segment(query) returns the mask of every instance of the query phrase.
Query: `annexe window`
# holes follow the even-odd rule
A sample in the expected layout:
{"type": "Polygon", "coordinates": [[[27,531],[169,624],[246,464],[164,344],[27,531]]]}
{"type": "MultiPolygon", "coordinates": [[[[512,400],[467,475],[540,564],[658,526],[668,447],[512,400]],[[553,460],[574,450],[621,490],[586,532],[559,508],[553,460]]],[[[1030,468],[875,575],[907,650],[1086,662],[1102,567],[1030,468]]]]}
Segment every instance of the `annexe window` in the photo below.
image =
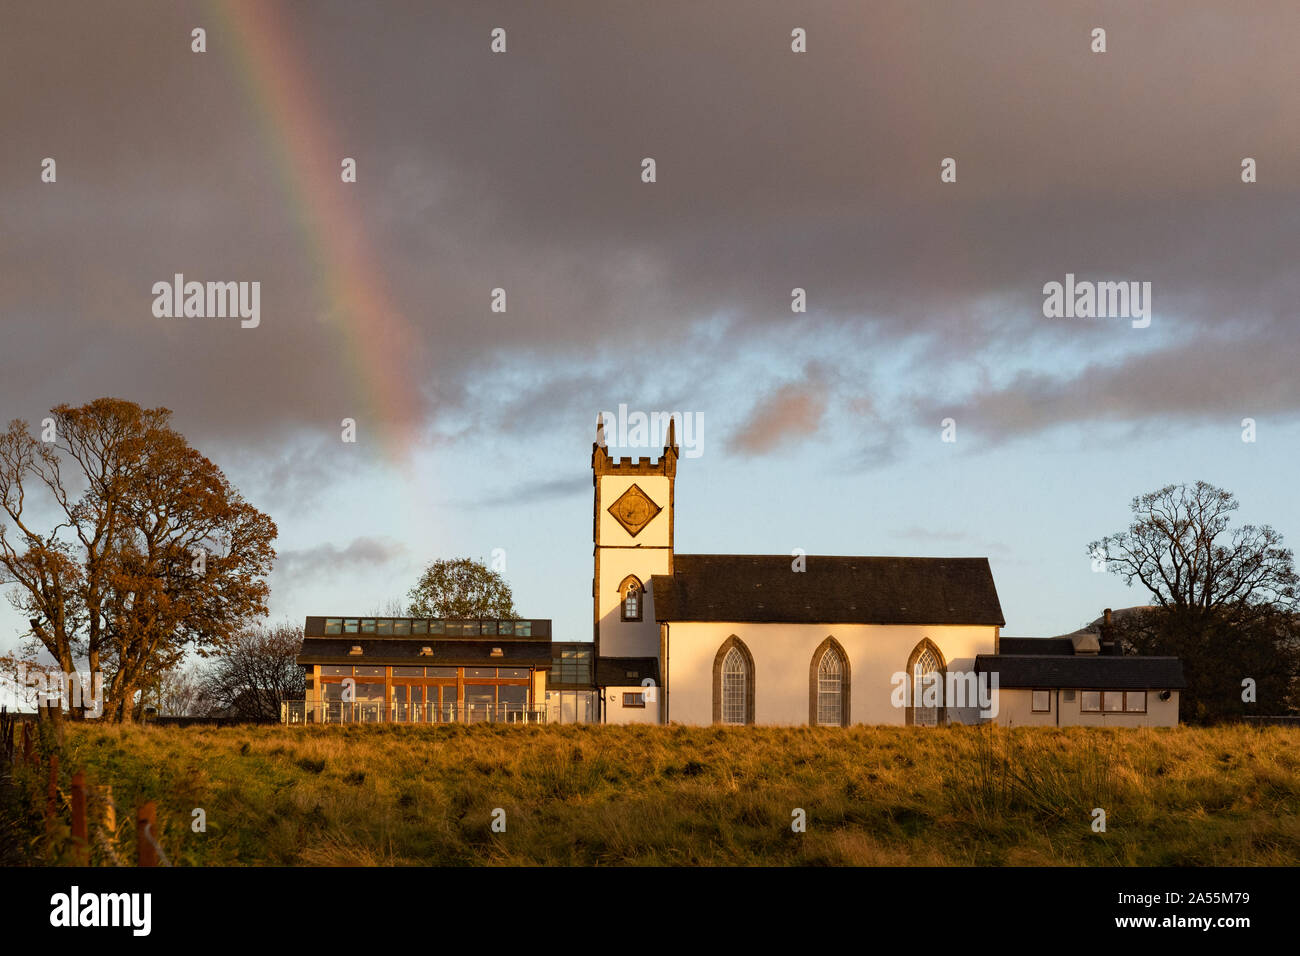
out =
{"type": "Polygon", "coordinates": [[[1081,711],[1085,713],[1146,713],[1146,691],[1094,690],[1084,690],[1081,699],[1081,711]]]}
{"type": "Polygon", "coordinates": [[[555,649],[559,653],[554,659],[549,683],[589,684],[592,679],[591,646],[581,647],[571,647],[555,645],[555,649]]]}
{"type": "Polygon", "coordinates": [[[644,693],[625,692],[623,695],[623,708],[645,708],[645,704],[644,693]]]}
{"type": "Polygon", "coordinates": [[[1032,691],[1032,712],[1039,713],[1049,713],[1051,708],[1051,690],[1036,689],[1032,691]]]}

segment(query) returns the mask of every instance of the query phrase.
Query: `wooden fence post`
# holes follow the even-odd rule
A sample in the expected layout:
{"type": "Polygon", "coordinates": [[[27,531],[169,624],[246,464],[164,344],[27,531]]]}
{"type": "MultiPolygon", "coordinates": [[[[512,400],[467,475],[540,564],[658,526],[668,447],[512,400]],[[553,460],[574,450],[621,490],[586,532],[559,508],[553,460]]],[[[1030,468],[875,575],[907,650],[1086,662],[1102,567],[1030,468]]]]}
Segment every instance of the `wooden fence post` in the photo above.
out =
{"type": "Polygon", "coordinates": [[[158,859],[151,837],[156,837],[154,830],[156,807],[154,801],[149,801],[138,807],[137,818],[137,834],[138,866],[143,867],[157,867],[158,859]]]}
{"type": "Polygon", "coordinates": [[[58,753],[50,754],[49,777],[45,815],[46,832],[49,833],[53,828],[56,815],[57,795],[58,753]]]}
{"type": "Polygon", "coordinates": [[[30,722],[24,720],[22,726],[22,748],[23,760],[28,766],[35,767],[36,763],[30,722]]]}
{"type": "Polygon", "coordinates": [[[76,848],[76,854],[79,865],[86,866],[89,862],[89,846],[87,837],[86,798],[84,775],[83,771],[77,771],[72,778],[71,800],[72,812],[72,834],[76,848]]]}

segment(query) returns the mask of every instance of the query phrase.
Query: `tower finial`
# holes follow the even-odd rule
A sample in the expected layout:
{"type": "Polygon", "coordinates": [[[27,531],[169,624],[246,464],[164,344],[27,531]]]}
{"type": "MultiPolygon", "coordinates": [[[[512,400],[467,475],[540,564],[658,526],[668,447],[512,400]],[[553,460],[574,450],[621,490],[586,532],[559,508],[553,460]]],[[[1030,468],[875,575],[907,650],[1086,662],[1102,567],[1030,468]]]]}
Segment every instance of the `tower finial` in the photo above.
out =
{"type": "Polygon", "coordinates": [[[675,431],[675,416],[670,415],[666,443],[666,450],[670,448],[674,450],[677,446],[675,431]]]}
{"type": "Polygon", "coordinates": [[[598,414],[597,418],[596,439],[596,445],[603,449],[606,448],[606,443],[604,427],[603,414],[598,414]]]}

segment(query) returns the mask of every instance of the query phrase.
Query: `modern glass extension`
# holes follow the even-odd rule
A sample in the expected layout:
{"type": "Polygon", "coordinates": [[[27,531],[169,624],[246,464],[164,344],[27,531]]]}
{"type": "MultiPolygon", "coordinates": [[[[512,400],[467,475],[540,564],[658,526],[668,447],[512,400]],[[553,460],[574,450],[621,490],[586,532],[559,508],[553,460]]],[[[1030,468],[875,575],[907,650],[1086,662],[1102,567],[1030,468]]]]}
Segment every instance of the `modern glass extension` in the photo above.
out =
{"type": "Polygon", "coordinates": [[[546,703],[534,701],[534,667],[355,665],[319,665],[315,693],[308,700],[285,702],[282,706],[282,723],[367,723],[390,722],[415,723],[480,722],[538,723],[546,722],[546,703]]]}

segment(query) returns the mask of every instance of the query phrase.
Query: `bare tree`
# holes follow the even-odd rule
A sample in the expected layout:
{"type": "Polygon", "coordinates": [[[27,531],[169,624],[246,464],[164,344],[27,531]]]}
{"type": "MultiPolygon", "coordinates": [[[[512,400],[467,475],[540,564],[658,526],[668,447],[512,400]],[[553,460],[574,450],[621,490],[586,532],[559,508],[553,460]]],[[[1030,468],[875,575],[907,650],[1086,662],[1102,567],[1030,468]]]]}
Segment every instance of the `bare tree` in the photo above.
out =
{"type": "Polygon", "coordinates": [[[156,703],[158,714],[162,716],[179,717],[202,716],[204,701],[201,686],[202,675],[197,667],[192,666],[187,668],[177,667],[165,671],[158,675],[147,696],[156,703]]]}
{"type": "Polygon", "coordinates": [[[1283,546],[1281,535],[1269,526],[1243,525],[1230,529],[1230,518],[1239,505],[1232,493],[1199,480],[1193,485],[1170,485],[1132,500],[1133,521],[1128,529],[1090,543],[1089,552],[1130,585],[1136,580],[1151,594],[1156,606],[1115,624],[1115,635],[1126,650],[1150,654],[1171,654],[1182,658],[1187,685],[1180,702],[1185,720],[1218,720],[1252,712],[1242,697],[1242,681],[1248,677],[1258,689],[1259,712],[1280,713],[1296,707],[1296,686],[1300,668],[1300,616],[1296,614],[1297,579],[1291,551],[1283,546]]]}
{"type": "Polygon", "coordinates": [[[0,684],[11,689],[16,707],[20,709],[26,708],[34,711],[43,703],[40,699],[40,690],[49,686],[49,676],[58,674],[56,667],[44,665],[19,657],[7,655],[0,657],[0,684]]]}
{"type": "Polygon", "coordinates": [[[1241,605],[1266,605],[1295,609],[1297,582],[1292,552],[1282,546],[1282,538],[1271,526],[1244,525],[1229,531],[1230,515],[1240,507],[1233,494],[1200,480],[1193,485],[1172,485],[1134,498],[1130,505],[1135,519],[1127,530],[1090,543],[1089,553],[1103,556],[1110,569],[1122,575],[1127,585],[1139,580],[1161,607],[1209,614],[1241,605]]]}
{"type": "Polygon", "coordinates": [[[254,626],[246,628],[236,635],[231,645],[210,661],[200,682],[200,691],[209,712],[251,721],[271,721],[280,719],[280,702],[305,698],[305,671],[296,661],[304,640],[301,627],[284,623],[272,627],[254,626]]]}
{"type": "Polygon", "coordinates": [[[371,612],[370,616],[377,617],[403,617],[408,616],[404,601],[400,598],[389,598],[371,612]]]}

